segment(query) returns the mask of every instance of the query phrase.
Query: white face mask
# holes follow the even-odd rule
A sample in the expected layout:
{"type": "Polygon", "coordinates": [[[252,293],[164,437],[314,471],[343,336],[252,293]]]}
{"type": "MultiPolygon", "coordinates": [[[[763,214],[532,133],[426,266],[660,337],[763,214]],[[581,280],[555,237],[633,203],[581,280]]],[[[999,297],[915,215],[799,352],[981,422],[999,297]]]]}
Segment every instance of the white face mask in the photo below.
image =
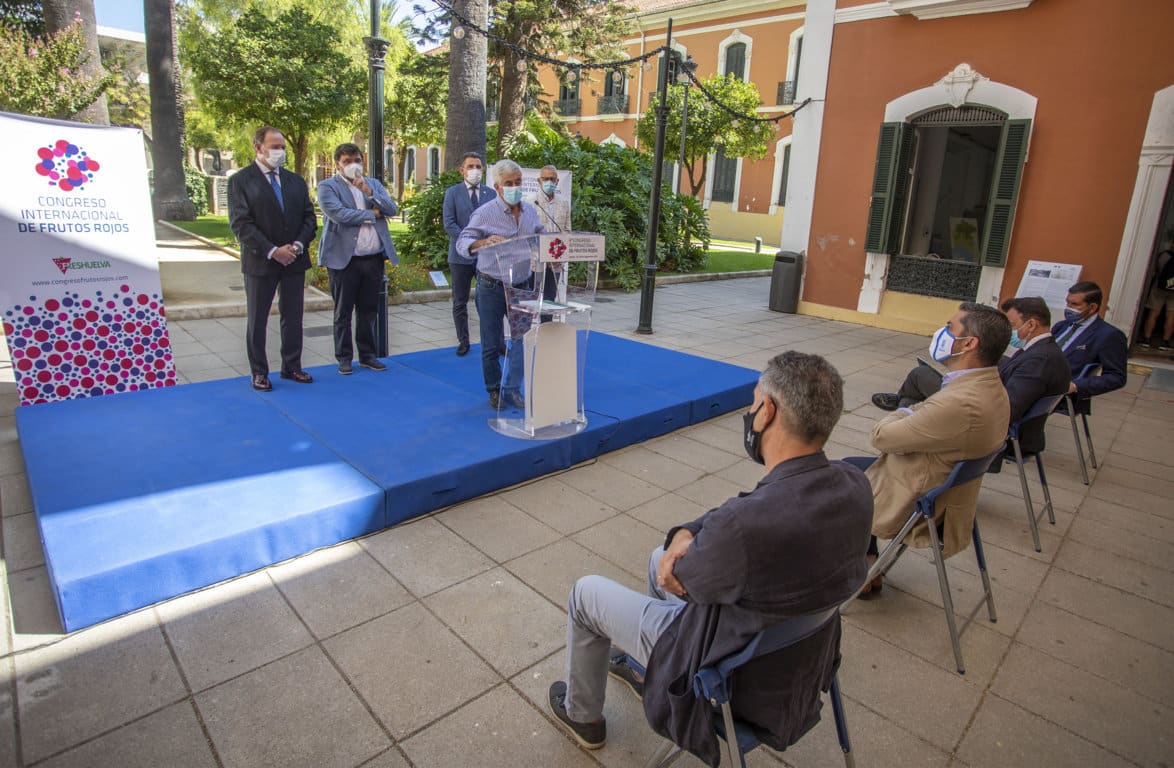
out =
{"type": "Polygon", "coordinates": [[[952,353],[953,345],[955,341],[962,339],[971,338],[969,337],[955,337],[950,331],[948,325],[938,330],[931,339],[928,349],[931,357],[937,362],[942,363],[959,353],[952,353]]]}
{"type": "Polygon", "coordinates": [[[479,168],[470,168],[465,173],[466,180],[469,184],[476,185],[480,183],[482,176],[482,170],[479,168]]]}
{"type": "Polygon", "coordinates": [[[356,181],[362,174],[363,167],[362,163],[351,163],[341,167],[341,172],[344,177],[353,181],[356,181]]]}
{"type": "Polygon", "coordinates": [[[279,168],[286,162],[286,150],[282,149],[269,149],[266,153],[266,159],[269,165],[274,168],[279,168]]]}

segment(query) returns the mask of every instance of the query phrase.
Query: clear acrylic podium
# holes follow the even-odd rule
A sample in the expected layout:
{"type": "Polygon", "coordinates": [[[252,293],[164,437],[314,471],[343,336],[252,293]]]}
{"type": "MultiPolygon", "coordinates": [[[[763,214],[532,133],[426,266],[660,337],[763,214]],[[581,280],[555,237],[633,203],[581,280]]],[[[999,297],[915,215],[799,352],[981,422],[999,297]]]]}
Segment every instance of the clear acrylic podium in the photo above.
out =
{"type": "Polygon", "coordinates": [[[604,236],[580,231],[520,237],[480,248],[479,257],[494,257],[502,281],[507,307],[505,335],[508,350],[502,365],[502,394],[497,415],[488,421],[491,428],[504,435],[524,439],[550,439],[573,435],[587,426],[583,397],[583,388],[587,341],[600,264],[604,258],[604,236]],[[510,361],[520,361],[523,367],[521,402],[506,397],[505,385],[510,378],[510,361]],[[519,356],[514,345],[523,345],[519,356]]]}

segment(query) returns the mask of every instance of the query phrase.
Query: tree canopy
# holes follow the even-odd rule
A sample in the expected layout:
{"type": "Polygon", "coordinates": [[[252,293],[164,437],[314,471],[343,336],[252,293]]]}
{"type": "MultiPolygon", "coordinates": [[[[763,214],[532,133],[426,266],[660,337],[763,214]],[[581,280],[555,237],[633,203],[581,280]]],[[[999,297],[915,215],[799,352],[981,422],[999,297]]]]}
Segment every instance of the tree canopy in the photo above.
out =
{"type": "Polygon", "coordinates": [[[95,102],[115,81],[114,74],[102,72],[97,77],[87,74],[84,67],[93,54],[89,50],[81,22],[77,22],[59,32],[33,36],[26,27],[0,23],[0,110],[61,119],[70,118],[95,102]]]}
{"type": "MultiPolygon", "coordinates": [[[[446,112],[443,106],[447,100],[448,84],[448,55],[427,56],[416,53],[409,44],[409,50],[389,77],[390,82],[387,90],[385,120],[385,136],[400,148],[442,143],[445,139],[446,112]]],[[[401,199],[403,194],[405,152],[397,152],[398,165],[395,176],[401,199]]]]}
{"type": "Polygon", "coordinates": [[[294,152],[296,172],[305,176],[310,133],[353,121],[365,96],[365,78],[354,57],[341,50],[339,24],[316,20],[309,11],[296,5],[269,17],[256,5],[250,5],[242,13],[216,26],[189,26],[185,34],[186,62],[193,74],[192,85],[204,112],[219,124],[244,127],[271,124],[286,133],[294,152]]]}
{"type": "MultiPolygon", "coordinates": [[[[769,144],[775,137],[775,125],[770,123],[739,120],[694,88],[689,97],[686,126],[685,169],[692,195],[697,195],[704,187],[706,179],[706,156],[723,147],[725,156],[761,159],[768,154],[769,144]]],[[[756,86],[728,75],[715,75],[701,82],[703,86],[721,102],[739,114],[753,115],[762,102],[756,86]]],[[[668,89],[667,100],[669,111],[666,123],[666,157],[671,160],[676,158],[680,145],[685,86],[673,85],[668,89]]],[[[637,124],[637,136],[642,146],[653,146],[656,129],[654,105],[650,107],[637,124]]]]}

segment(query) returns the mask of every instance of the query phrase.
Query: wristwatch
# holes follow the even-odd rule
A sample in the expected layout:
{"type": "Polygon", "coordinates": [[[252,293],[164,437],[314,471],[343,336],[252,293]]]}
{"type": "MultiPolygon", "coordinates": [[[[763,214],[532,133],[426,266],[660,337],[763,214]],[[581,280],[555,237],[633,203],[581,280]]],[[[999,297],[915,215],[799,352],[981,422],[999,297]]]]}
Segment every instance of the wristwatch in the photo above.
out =
{"type": "Polygon", "coordinates": [[[300,256],[303,252],[304,249],[301,243],[295,241],[292,245],[292,249],[296,256],[300,256]]]}

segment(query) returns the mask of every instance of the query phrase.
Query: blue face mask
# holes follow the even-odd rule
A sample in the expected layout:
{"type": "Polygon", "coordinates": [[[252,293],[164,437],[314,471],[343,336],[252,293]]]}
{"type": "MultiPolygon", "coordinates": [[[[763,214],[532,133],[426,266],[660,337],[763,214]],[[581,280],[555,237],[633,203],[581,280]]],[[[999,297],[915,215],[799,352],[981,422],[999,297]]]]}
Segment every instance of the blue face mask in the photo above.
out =
{"type": "Polygon", "coordinates": [[[553,195],[557,187],[556,182],[548,181],[542,181],[541,188],[544,193],[549,196],[553,195]]]}
{"type": "Polygon", "coordinates": [[[517,205],[522,199],[522,189],[519,185],[518,187],[502,187],[502,197],[505,202],[510,205],[517,205]]]}
{"type": "Polygon", "coordinates": [[[1084,313],[1078,311],[1070,308],[1065,308],[1064,315],[1066,320],[1073,323],[1080,321],[1084,318],[1084,313]]]}
{"type": "Polygon", "coordinates": [[[1011,346],[1017,349],[1021,349],[1025,347],[1026,341],[1020,338],[1018,333],[1018,329],[1013,329],[1011,334],[1010,343],[1011,346]]]}

